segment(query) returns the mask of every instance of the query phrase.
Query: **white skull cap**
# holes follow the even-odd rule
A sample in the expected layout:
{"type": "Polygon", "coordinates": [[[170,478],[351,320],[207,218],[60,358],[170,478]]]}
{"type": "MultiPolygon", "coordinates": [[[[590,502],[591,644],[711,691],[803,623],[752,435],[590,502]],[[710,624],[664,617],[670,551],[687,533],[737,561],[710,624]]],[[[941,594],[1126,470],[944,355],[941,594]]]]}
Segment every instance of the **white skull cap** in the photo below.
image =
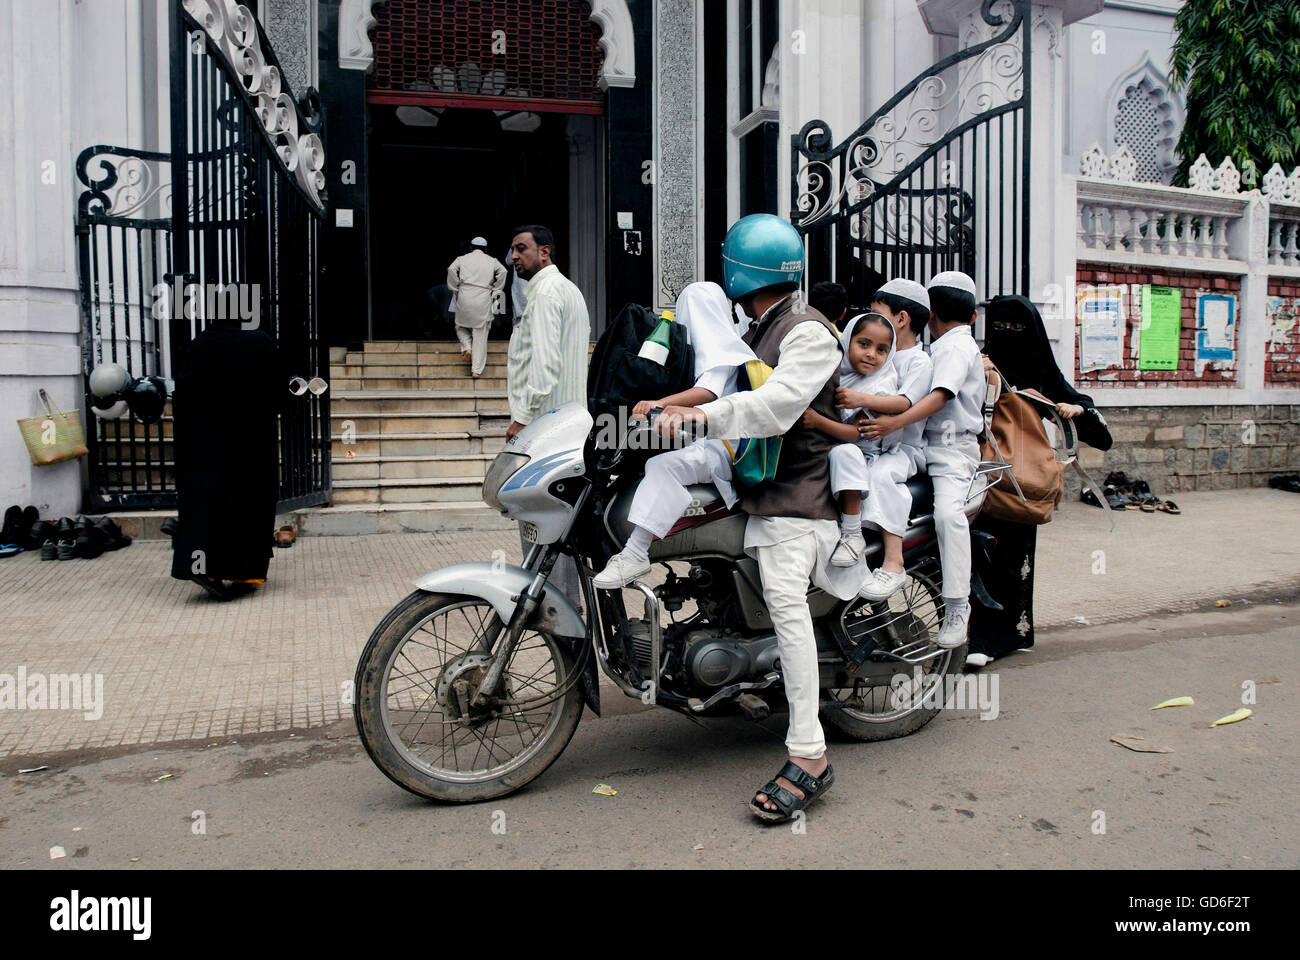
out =
{"type": "Polygon", "coordinates": [[[880,287],[878,292],[902,297],[917,302],[928,309],[930,305],[929,296],[926,288],[916,281],[904,278],[893,278],[880,287]]]}
{"type": "Polygon", "coordinates": [[[486,248],[488,244],[486,239],[480,236],[474,238],[471,242],[471,247],[479,247],[486,248]]]}
{"type": "Polygon", "coordinates": [[[946,287],[964,291],[973,297],[977,297],[974,281],[967,275],[958,271],[944,271],[931,278],[927,284],[927,289],[934,289],[938,287],[946,287]]]}

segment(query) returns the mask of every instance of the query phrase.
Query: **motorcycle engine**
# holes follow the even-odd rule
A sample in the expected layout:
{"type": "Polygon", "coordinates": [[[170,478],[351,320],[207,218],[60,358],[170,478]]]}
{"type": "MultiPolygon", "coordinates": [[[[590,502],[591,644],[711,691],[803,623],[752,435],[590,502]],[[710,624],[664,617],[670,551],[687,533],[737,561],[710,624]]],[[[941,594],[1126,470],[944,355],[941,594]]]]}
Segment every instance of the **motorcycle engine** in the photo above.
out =
{"type": "Polygon", "coordinates": [[[776,638],[774,634],[748,637],[702,629],[689,632],[684,638],[684,657],[685,671],[693,686],[708,689],[716,689],[738,681],[757,680],[773,670],[777,657],[776,638]]]}

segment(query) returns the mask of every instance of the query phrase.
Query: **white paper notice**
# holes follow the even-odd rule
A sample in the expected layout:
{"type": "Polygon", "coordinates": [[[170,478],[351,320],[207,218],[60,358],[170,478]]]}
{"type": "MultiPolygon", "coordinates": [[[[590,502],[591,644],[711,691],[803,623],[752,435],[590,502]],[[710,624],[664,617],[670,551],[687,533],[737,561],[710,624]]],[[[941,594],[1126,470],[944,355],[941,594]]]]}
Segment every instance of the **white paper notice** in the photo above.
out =
{"type": "Polygon", "coordinates": [[[1087,371],[1122,365],[1122,355],[1125,326],[1123,300],[1123,288],[1119,286],[1083,287],[1078,290],[1078,317],[1080,324],[1080,371],[1087,371]]]}

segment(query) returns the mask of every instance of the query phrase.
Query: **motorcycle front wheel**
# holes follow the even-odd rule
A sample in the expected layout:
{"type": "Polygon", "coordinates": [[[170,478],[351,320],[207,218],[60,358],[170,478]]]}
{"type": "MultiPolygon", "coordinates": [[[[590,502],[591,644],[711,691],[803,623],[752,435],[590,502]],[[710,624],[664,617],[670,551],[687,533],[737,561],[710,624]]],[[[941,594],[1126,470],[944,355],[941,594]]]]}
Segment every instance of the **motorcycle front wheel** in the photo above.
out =
{"type": "Polygon", "coordinates": [[[570,653],[555,637],[535,630],[525,631],[506,669],[494,700],[477,706],[472,702],[486,673],[494,645],[505,633],[491,603],[478,597],[415,592],[403,599],[378,625],[363,650],[356,672],[354,713],[361,742],[376,765],[399,786],[426,798],[459,803],[489,800],[513,793],[543,773],[563,752],[579,724],[583,702],[570,653]]]}

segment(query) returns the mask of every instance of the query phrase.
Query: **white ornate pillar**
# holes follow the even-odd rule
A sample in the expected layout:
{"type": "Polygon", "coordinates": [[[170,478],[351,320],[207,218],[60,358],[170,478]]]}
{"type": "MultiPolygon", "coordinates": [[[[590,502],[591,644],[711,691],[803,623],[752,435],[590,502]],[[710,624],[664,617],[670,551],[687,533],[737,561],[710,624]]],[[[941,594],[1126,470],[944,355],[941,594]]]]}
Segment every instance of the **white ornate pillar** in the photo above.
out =
{"type": "MultiPolygon", "coordinates": [[[[698,93],[697,72],[697,8],[694,0],[658,0],[654,6],[655,91],[654,102],[654,154],[651,180],[654,197],[655,307],[670,308],[683,287],[697,279],[701,228],[697,128],[698,93]]],[[[636,163],[636,158],[619,158],[619,162],[636,163]]]]}
{"type": "Polygon", "coordinates": [[[63,410],[80,410],[82,402],[77,271],[73,229],[75,178],[73,133],[77,128],[73,98],[76,59],[75,20],[80,8],[70,0],[0,0],[0,92],[0,191],[6,210],[0,218],[0,408],[7,424],[0,431],[0,502],[37,505],[42,517],[76,514],[80,508],[82,465],[80,459],[42,468],[33,466],[13,419],[33,415],[36,390],[42,387],[63,410]]]}

